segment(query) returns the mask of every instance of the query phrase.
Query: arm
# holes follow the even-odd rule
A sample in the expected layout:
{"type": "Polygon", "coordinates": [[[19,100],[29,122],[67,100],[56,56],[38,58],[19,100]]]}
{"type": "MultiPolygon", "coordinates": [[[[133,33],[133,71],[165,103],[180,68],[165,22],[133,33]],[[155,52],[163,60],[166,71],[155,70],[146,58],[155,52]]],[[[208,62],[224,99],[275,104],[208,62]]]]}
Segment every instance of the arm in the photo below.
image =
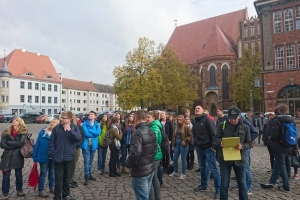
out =
{"type": "Polygon", "coordinates": [[[44,134],[44,130],[41,130],[36,141],[33,151],[33,155],[32,156],[34,162],[37,162],[37,157],[40,145],[40,141],[43,134],[44,134]]]}
{"type": "Polygon", "coordinates": [[[131,168],[136,164],[138,163],[141,157],[142,151],[142,137],[140,133],[136,131],[135,131],[132,136],[131,144],[130,149],[129,155],[125,163],[125,166],[129,168],[131,168]]]}
{"type": "Polygon", "coordinates": [[[2,149],[9,150],[14,150],[15,148],[10,146],[6,144],[7,142],[7,136],[6,136],[2,138],[1,141],[0,145],[2,149]]]}
{"type": "Polygon", "coordinates": [[[281,131],[282,131],[280,125],[280,123],[276,118],[271,121],[269,130],[270,132],[270,140],[275,141],[280,139],[280,135],[281,131]]]}
{"type": "Polygon", "coordinates": [[[73,125],[71,128],[71,132],[70,130],[69,133],[72,134],[74,140],[77,142],[81,141],[82,137],[81,138],[81,134],[77,125],[73,125]]]}
{"type": "Polygon", "coordinates": [[[189,126],[185,126],[184,130],[187,134],[187,135],[186,139],[185,137],[183,141],[186,143],[190,143],[192,141],[193,137],[191,132],[191,128],[190,130],[189,126]]]}
{"type": "Polygon", "coordinates": [[[25,141],[27,138],[27,134],[22,134],[20,138],[20,140],[14,141],[8,141],[5,143],[9,146],[13,147],[14,149],[21,148],[24,146],[25,142],[25,141]]]}
{"type": "Polygon", "coordinates": [[[249,127],[245,126],[246,128],[246,133],[245,138],[242,145],[242,150],[240,151],[244,151],[251,148],[251,140],[250,131],[249,127]]]}
{"type": "Polygon", "coordinates": [[[57,133],[58,127],[56,127],[60,125],[57,125],[53,130],[50,137],[48,145],[48,154],[49,158],[52,158],[54,154],[54,150],[56,149],[54,149],[56,140],[57,138],[57,133]]]}
{"type": "Polygon", "coordinates": [[[217,128],[215,140],[214,145],[215,145],[214,148],[215,149],[221,148],[221,144],[223,135],[222,132],[223,132],[222,129],[223,123],[219,123],[217,126],[217,128]]]}
{"type": "Polygon", "coordinates": [[[253,141],[258,137],[259,133],[257,129],[247,120],[243,120],[242,122],[248,126],[250,130],[250,135],[251,141],[253,141]]]}
{"type": "Polygon", "coordinates": [[[209,130],[208,130],[210,134],[211,142],[211,148],[214,148],[215,145],[216,131],[215,125],[212,120],[208,119],[206,120],[209,126],[209,130]]]}
{"type": "Polygon", "coordinates": [[[100,124],[98,124],[94,127],[96,127],[96,129],[90,128],[92,129],[88,129],[88,132],[94,137],[92,138],[97,137],[101,134],[101,131],[100,124]]]}
{"type": "Polygon", "coordinates": [[[113,136],[119,140],[123,139],[122,138],[122,135],[124,135],[120,132],[119,134],[118,131],[117,132],[116,128],[112,128],[112,131],[111,132],[113,136]]]}

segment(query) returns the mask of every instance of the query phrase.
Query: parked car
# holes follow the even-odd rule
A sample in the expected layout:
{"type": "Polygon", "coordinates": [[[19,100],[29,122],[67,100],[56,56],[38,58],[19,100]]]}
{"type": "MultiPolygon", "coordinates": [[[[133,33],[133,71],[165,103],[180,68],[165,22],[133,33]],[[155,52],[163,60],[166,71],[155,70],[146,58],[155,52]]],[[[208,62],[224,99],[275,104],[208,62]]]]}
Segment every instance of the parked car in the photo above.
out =
{"type": "Polygon", "coordinates": [[[50,123],[52,120],[56,118],[57,119],[59,119],[59,114],[54,114],[52,115],[47,115],[47,116],[44,122],[46,123],[50,123]]]}
{"type": "Polygon", "coordinates": [[[36,122],[36,118],[41,115],[43,115],[43,113],[41,112],[32,112],[28,113],[23,113],[18,116],[21,117],[24,121],[26,123],[34,123],[36,122]]]}
{"type": "Polygon", "coordinates": [[[0,114],[0,123],[4,123],[4,114],[0,114]]]}
{"type": "Polygon", "coordinates": [[[13,119],[15,116],[16,115],[8,114],[4,114],[4,118],[3,122],[4,122],[8,123],[6,122],[11,123],[13,119]]]}
{"type": "Polygon", "coordinates": [[[36,118],[36,123],[44,123],[47,117],[47,115],[41,115],[37,117],[36,118]]]}

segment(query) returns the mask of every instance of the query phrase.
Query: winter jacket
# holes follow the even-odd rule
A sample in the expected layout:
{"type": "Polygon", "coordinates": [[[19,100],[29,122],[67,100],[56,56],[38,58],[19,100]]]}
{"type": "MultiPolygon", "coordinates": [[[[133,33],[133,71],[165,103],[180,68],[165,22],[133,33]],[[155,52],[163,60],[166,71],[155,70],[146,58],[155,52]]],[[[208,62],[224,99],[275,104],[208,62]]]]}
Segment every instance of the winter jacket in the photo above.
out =
{"type": "Polygon", "coordinates": [[[248,126],[241,121],[238,122],[238,126],[236,127],[231,124],[227,121],[226,122],[225,127],[223,131],[223,123],[219,124],[217,128],[216,142],[217,158],[218,162],[230,165],[234,164],[233,163],[233,162],[238,166],[245,165],[246,163],[246,154],[245,150],[250,149],[251,147],[251,143],[250,130],[248,126]],[[222,143],[222,138],[226,138],[227,137],[240,137],[240,142],[242,146],[242,149],[240,150],[241,156],[241,160],[237,161],[224,161],[223,152],[221,146],[220,148],[221,141],[222,143]]]}
{"type": "Polygon", "coordinates": [[[81,139],[80,141],[76,142],[76,150],[80,148],[81,144],[83,143],[85,139],[85,135],[83,129],[81,125],[76,126],[78,127],[80,133],[82,138],[81,139]]]}
{"type": "Polygon", "coordinates": [[[240,116],[240,122],[241,122],[248,126],[250,130],[250,132],[251,142],[253,143],[256,138],[257,138],[259,134],[258,130],[254,127],[252,123],[244,118],[245,117],[240,116]]]}
{"type": "Polygon", "coordinates": [[[70,126],[71,130],[69,131],[65,130],[62,124],[60,123],[54,128],[50,137],[49,144],[49,154],[48,152],[49,158],[52,158],[55,163],[69,162],[74,160],[74,157],[76,149],[76,142],[78,142],[82,139],[78,126],[71,123],[70,126]]]}
{"type": "Polygon", "coordinates": [[[122,139],[122,135],[123,135],[121,131],[115,126],[114,127],[112,123],[112,126],[109,131],[110,135],[111,143],[111,145],[116,145],[115,140],[116,139],[120,141],[122,139]]]}
{"type": "Polygon", "coordinates": [[[51,135],[47,134],[48,128],[45,128],[40,131],[34,147],[33,154],[33,160],[34,162],[45,163],[49,162],[48,149],[49,142],[50,136],[51,135]]]}
{"type": "Polygon", "coordinates": [[[126,145],[130,145],[131,137],[133,130],[130,128],[133,126],[129,125],[128,126],[126,129],[126,123],[124,123],[126,122],[122,123],[121,130],[123,134],[122,138],[121,143],[125,143],[126,145]]]}
{"type": "Polygon", "coordinates": [[[192,133],[194,138],[194,142],[197,147],[201,149],[213,148],[214,146],[214,142],[216,134],[216,129],[214,123],[208,118],[206,114],[203,114],[194,118],[193,123],[192,133]]]}
{"type": "Polygon", "coordinates": [[[270,127],[270,122],[269,122],[265,124],[264,123],[263,133],[262,131],[263,136],[262,139],[265,145],[268,144],[269,144],[269,136],[271,135],[268,135],[270,127]]]}
{"type": "Polygon", "coordinates": [[[260,117],[262,118],[258,118],[257,123],[259,131],[259,132],[263,132],[264,125],[266,124],[266,118],[264,117],[260,117]]]}
{"type": "Polygon", "coordinates": [[[173,127],[172,122],[168,119],[167,119],[164,126],[165,132],[165,134],[169,137],[169,141],[172,141],[173,137],[173,127]]]}
{"type": "Polygon", "coordinates": [[[98,143],[101,145],[105,144],[104,143],[104,139],[107,133],[108,129],[107,130],[107,125],[105,124],[104,123],[101,127],[101,133],[98,137],[98,143]]]}
{"type": "Polygon", "coordinates": [[[101,128],[99,123],[95,120],[94,119],[94,124],[92,125],[89,120],[85,120],[82,125],[83,131],[84,131],[85,139],[81,145],[81,149],[86,150],[88,146],[90,138],[92,141],[92,150],[94,151],[98,149],[98,137],[101,133],[101,128]]]}
{"type": "Polygon", "coordinates": [[[147,124],[143,122],[134,127],[137,129],[133,132],[132,137],[131,144],[129,152],[129,155],[125,163],[125,167],[131,168],[131,176],[135,178],[143,177],[147,176],[153,172],[154,172],[154,157],[157,147],[155,133],[146,125],[147,124]]]}
{"type": "Polygon", "coordinates": [[[19,169],[24,167],[24,158],[21,153],[20,150],[24,145],[28,132],[26,128],[24,128],[18,131],[18,135],[14,138],[11,133],[11,126],[2,131],[1,138],[0,147],[4,150],[2,156],[1,155],[0,169],[5,171],[11,169],[19,169]]]}
{"type": "Polygon", "coordinates": [[[155,162],[157,160],[162,160],[163,156],[161,148],[162,136],[162,135],[161,131],[163,127],[162,126],[161,122],[159,120],[155,120],[153,121],[149,124],[148,125],[153,132],[155,133],[156,139],[157,148],[156,151],[154,158],[155,162]]]}
{"type": "Polygon", "coordinates": [[[294,147],[287,147],[283,145],[282,144],[281,142],[283,138],[283,124],[281,123],[289,123],[294,122],[290,115],[278,115],[272,119],[270,124],[270,128],[269,132],[271,133],[270,142],[271,147],[273,152],[278,153],[290,153],[293,151],[294,147]]]}
{"type": "MultiPolygon", "coordinates": [[[[188,147],[193,138],[193,135],[192,135],[190,127],[187,125],[182,125],[184,126],[182,131],[181,132],[181,140],[185,142],[185,145],[182,146],[187,147],[188,147]]],[[[172,146],[173,147],[175,147],[176,143],[177,128],[176,127],[173,135],[172,146]]]]}
{"type": "Polygon", "coordinates": [[[218,124],[223,123],[225,120],[226,122],[228,118],[227,115],[224,115],[223,118],[218,117],[217,121],[216,122],[216,126],[218,126],[218,124]]]}

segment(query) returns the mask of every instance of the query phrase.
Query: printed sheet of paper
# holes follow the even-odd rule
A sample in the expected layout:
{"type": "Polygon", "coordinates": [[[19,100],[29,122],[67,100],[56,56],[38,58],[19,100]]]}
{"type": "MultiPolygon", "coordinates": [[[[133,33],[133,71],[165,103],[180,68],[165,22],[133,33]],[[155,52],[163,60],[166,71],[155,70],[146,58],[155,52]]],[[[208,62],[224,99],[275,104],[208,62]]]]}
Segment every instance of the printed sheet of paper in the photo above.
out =
{"type": "Polygon", "coordinates": [[[241,157],[240,150],[235,149],[235,146],[239,144],[240,142],[240,138],[238,137],[228,137],[226,138],[222,138],[223,148],[223,153],[224,161],[232,161],[241,160],[241,157]]]}

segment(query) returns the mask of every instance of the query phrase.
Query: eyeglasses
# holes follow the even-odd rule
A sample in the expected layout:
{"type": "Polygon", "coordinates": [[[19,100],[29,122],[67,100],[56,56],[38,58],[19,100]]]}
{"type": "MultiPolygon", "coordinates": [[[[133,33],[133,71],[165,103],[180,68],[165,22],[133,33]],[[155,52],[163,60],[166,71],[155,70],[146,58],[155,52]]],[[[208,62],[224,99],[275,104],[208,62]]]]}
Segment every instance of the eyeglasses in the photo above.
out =
{"type": "Polygon", "coordinates": [[[62,117],[60,118],[63,119],[68,119],[70,118],[62,117]]]}

